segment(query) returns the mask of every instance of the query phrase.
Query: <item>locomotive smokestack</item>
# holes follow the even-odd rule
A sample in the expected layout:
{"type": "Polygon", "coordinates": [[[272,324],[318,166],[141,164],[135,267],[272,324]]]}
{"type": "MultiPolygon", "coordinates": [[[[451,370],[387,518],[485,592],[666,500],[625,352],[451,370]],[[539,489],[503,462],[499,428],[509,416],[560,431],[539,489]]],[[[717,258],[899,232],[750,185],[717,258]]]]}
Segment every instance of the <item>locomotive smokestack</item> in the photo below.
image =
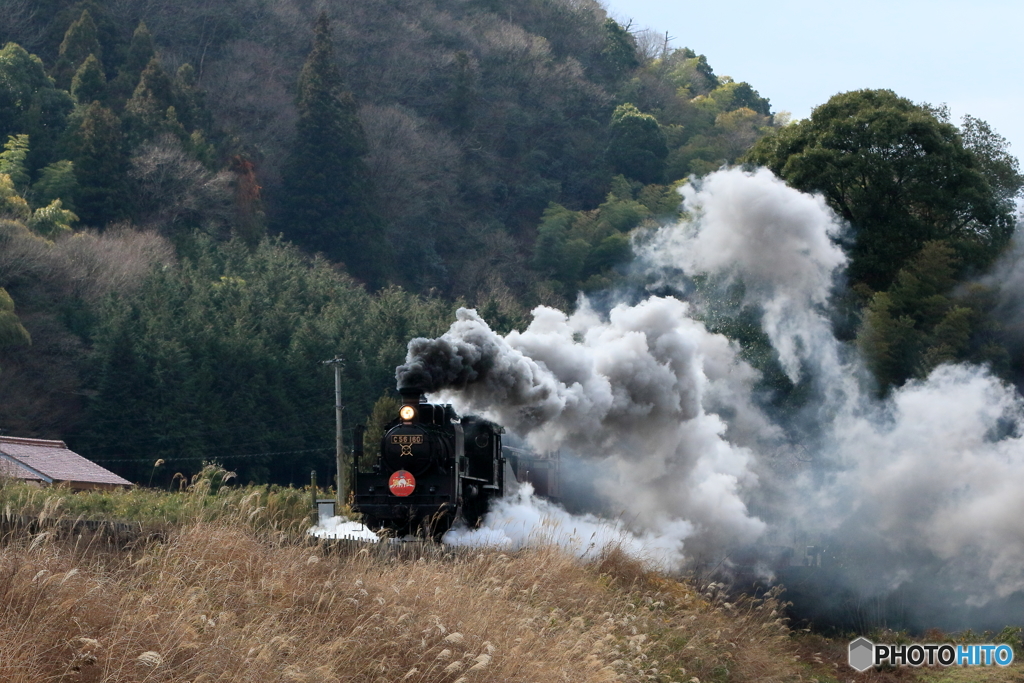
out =
{"type": "Polygon", "coordinates": [[[431,384],[429,375],[421,371],[417,372],[418,368],[410,370],[408,364],[396,368],[396,379],[397,389],[404,405],[417,405],[425,399],[423,395],[436,389],[431,384]]]}
{"type": "Polygon", "coordinates": [[[422,402],[424,392],[422,388],[417,386],[399,386],[398,390],[401,396],[403,405],[416,405],[422,402]]]}

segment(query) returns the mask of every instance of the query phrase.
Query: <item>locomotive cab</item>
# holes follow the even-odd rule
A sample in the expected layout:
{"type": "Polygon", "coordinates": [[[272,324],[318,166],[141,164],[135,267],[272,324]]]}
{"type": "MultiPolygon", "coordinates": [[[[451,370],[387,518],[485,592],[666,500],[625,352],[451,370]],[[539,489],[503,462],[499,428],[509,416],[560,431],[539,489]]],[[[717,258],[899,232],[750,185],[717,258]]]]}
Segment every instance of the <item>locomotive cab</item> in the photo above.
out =
{"type": "Polygon", "coordinates": [[[471,526],[478,524],[490,500],[503,495],[505,482],[501,442],[502,428],[476,416],[459,417],[451,405],[427,403],[419,390],[401,389],[403,402],[398,415],[387,425],[380,443],[380,454],[370,471],[361,471],[361,432],[356,437],[357,450],[353,461],[353,506],[371,528],[384,527],[399,533],[424,533],[431,537],[439,537],[460,519],[471,526]]]}

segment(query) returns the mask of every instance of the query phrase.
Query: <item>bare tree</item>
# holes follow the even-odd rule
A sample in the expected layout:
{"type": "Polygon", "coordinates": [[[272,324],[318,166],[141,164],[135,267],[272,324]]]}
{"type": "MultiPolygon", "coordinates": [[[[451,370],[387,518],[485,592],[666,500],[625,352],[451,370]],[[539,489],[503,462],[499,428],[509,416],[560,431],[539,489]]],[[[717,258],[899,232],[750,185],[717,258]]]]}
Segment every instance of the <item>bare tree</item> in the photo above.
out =
{"type": "Polygon", "coordinates": [[[272,188],[280,183],[280,167],[286,156],[294,134],[297,117],[293,88],[297,78],[297,68],[286,67],[270,47],[247,41],[235,41],[226,48],[226,57],[209,66],[204,77],[208,106],[221,127],[229,133],[245,140],[242,152],[256,163],[262,184],[272,188]]]}
{"type": "Polygon", "coordinates": [[[657,32],[649,28],[632,32],[637,48],[637,54],[643,64],[647,64],[656,59],[660,58],[668,52],[669,37],[667,33],[657,32]]]}
{"type": "Polygon", "coordinates": [[[44,36],[44,32],[41,27],[41,23],[37,21],[37,7],[38,3],[33,0],[4,0],[0,12],[0,47],[9,42],[16,42],[30,52],[36,51],[42,43],[44,36]]]}
{"type": "Polygon", "coordinates": [[[49,265],[47,254],[47,244],[45,240],[32,233],[22,222],[0,218],[0,287],[7,287],[14,283],[33,279],[45,273],[49,265]]]}
{"type": "Polygon", "coordinates": [[[155,141],[143,145],[131,161],[130,175],[142,224],[166,232],[172,232],[181,224],[199,227],[212,234],[223,234],[230,223],[233,213],[232,175],[228,170],[213,174],[186,153],[177,139],[169,135],[165,135],[155,141]]]}
{"type": "Polygon", "coordinates": [[[91,303],[97,303],[110,293],[127,294],[138,289],[155,264],[172,264],[175,259],[173,245],[165,238],[153,231],[138,231],[125,224],[107,228],[103,233],[81,232],[58,241],[50,251],[50,259],[53,265],[52,271],[60,275],[67,296],[74,296],[91,303]]]}
{"type": "Polygon", "coordinates": [[[365,161],[378,194],[382,199],[380,211],[388,223],[421,222],[427,213],[435,211],[442,205],[450,203],[455,194],[459,159],[459,149],[444,133],[406,109],[400,107],[370,105],[360,109],[360,117],[366,136],[369,150],[365,161]]]}

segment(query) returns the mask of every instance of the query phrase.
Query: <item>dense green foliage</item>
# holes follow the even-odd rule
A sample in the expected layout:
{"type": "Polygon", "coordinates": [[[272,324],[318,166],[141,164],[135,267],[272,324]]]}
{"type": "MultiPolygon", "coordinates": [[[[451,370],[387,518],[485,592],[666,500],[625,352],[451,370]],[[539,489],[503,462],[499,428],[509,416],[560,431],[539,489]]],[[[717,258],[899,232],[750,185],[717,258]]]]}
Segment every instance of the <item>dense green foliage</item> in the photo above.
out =
{"type": "Polygon", "coordinates": [[[545,280],[542,284],[555,294],[570,300],[578,291],[594,291],[609,288],[620,279],[617,267],[627,264],[633,257],[628,233],[639,226],[677,217],[678,197],[673,186],[650,185],[642,186],[638,182],[630,183],[624,176],[617,176],[604,202],[592,211],[573,211],[553,202],[544,212],[539,228],[531,265],[545,280]]]}
{"type": "Polygon", "coordinates": [[[299,482],[307,480],[310,467],[333,470],[333,434],[330,430],[332,374],[318,363],[339,353],[344,359],[343,398],[353,416],[367,415],[379,392],[393,385],[394,368],[404,359],[406,341],[413,336],[438,334],[451,313],[448,303],[421,299],[396,288],[370,295],[324,261],[305,262],[294,249],[275,242],[263,242],[253,251],[237,240],[220,246],[204,238],[190,246],[180,267],[151,273],[133,301],[110,302],[96,328],[88,386],[98,393],[87,409],[84,432],[76,441],[97,460],[126,458],[117,469],[139,479],[157,459],[192,470],[205,459],[225,462],[244,480],[299,482]]]}
{"type": "Polygon", "coordinates": [[[320,13],[314,28],[314,45],[299,77],[297,102],[299,113],[295,140],[284,169],[284,192],[280,220],[282,230],[293,239],[325,253],[335,260],[345,261],[351,274],[377,284],[383,280],[380,272],[385,262],[383,223],[372,209],[373,196],[366,166],[362,159],[367,150],[365,136],[352,95],[343,89],[342,79],[334,59],[332,35],[326,13],[320,13]]]}
{"type": "Polygon", "coordinates": [[[971,361],[985,363],[1004,374],[1008,367],[1007,351],[999,344],[999,322],[992,317],[995,293],[979,285],[958,289],[959,285],[985,271],[1005,249],[1015,229],[1014,200],[1024,185],[1016,160],[1006,152],[1006,142],[981,121],[966,116],[962,131],[947,121],[946,111],[915,104],[886,90],[865,90],[835,95],[807,119],[763,137],[745,157],[749,162],[767,166],[797,189],[822,193],[828,203],[852,228],[844,244],[851,259],[847,274],[864,309],[857,335],[858,343],[882,390],[926,373],[943,362],[971,361]]]}
{"type": "Polygon", "coordinates": [[[888,91],[864,90],[837,95],[815,110],[811,117],[761,140],[748,155],[749,161],[766,166],[799,190],[822,192],[833,209],[853,227],[849,277],[876,290],[888,288],[900,270],[929,240],[944,240],[955,250],[963,265],[977,270],[989,265],[1008,242],[1014,227],[1012,200],[992,186],[978,155],[966,146],[957,128],[928,110],[888,91]]]}
{"type": "MultiPolygon", "coordinates": [[[[324,260],[307,260],[294,247],[266,239],[251,249],[242,239],[221,243],[204,236],[181,243],[176,264],[170,244],[153,234],[122,232],[98,236],[82,233],[52,244],[12,223],[2,235],[0,267],[17,298],[38,299],[24,321],[40,337],[34,347],[12,347],[0,377],[3,423],[15,433],[59,436],[94,459],[138,482],[153,476],[153,462],[164,461],[156,481],[165,482],[175,471],[196,472],[205,460],[224,462],[245,481],[305,482],[314,466],[323,474],[333,471],[333,373],[319,362],[339,354],[344,358],[343,391],[351,447],[351,427],[369,413],[377,397],[394,385],[394,368],[402,362],[409,337],[440,334],[452,314],[452,304],[389,287],[372,295],[324,260]]],[[[1,317],[6,327],[24,332],[8,304],[1,317]]],[[[27,341],[27,332],[11,336],[10,343],[27,341]]]]}
{"type": "Polygon", "coordinates": [[[663,178],[665,158],[669,155],[665,134],[654,117],[640,112],[633,104],[624,104],[616,108],[611,120],[609,145],[606,154],[609,162],[615,171],[627,177],[646,184],[659,182],[663,178]]]}
{"type": "MultiPolygon", "coordinates": [[[[878,90],[843,94],[791,127],[750,84],[715,74],[705,57],[613,21],[595,0],[373,0],[312,4],[295,0],[9,0],[0,18],[0,350],[0,427],[12,434],[60,438],[133,480],[166,483],[174,472],[193,473],[211,459],[238,471],[243,482],[305,483],[311,467],[333,472],[332,374],[319,361],[344,356],[345,424],[386,422],[396,367],[410,338],[446,329],[456,303],[472,304],[500,332],[523,326],[536,303],[568,306],[578,294],[625,285],[633,232],[677,217],[679,183],[744,159],[767,165],[800,190],[820,191],[854,229],[847,243],[856,295],[846,298],[846,338],[857,340],[883,388],[922,374],[941,361],[969,359],[1013,370],[992,315],[993,292],[957,286],[992,263],[1013,231],[1010,209],[1023,180],[1005,142],[983,122],[968,117],[959,131],[941,112],[878,90]]],[[[707,323],[741,342],[745,354],[792,403],[802,396],[779,371],[752,309],[724,302],[707,323]]]]}
{"type": "Polygon", "coordinates": [[[992,315],[994,293],[979,285],[973,285],[962,292],[956,291],[958,265],[954,250],[942,240],[925,243],[921,251],[900,270],[894,283],[888,290],[873,294],[864,312],[857,340],[873,373],[882,387],[898,385],[911,378],[925,376],[940,363],[964,361],[987,364],[994,370],[1005,375],[1009,361],[1007,350],[1000,344],[999,323],[992,315]]]}

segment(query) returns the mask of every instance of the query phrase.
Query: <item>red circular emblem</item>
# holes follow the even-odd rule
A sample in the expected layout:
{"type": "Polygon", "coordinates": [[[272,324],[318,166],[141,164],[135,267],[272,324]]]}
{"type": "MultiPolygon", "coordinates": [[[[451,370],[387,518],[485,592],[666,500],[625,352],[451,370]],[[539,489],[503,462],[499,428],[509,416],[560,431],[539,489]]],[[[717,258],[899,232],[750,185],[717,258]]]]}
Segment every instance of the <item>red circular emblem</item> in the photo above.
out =
{"type": "Polygon", "coordinates": [[[398,470],[392,474],[389,480],[389,489],[395,496],[404,497],[410,495],[415,489],[416,482],[414,476],[409,472],[405,470],[398,470]]]}

